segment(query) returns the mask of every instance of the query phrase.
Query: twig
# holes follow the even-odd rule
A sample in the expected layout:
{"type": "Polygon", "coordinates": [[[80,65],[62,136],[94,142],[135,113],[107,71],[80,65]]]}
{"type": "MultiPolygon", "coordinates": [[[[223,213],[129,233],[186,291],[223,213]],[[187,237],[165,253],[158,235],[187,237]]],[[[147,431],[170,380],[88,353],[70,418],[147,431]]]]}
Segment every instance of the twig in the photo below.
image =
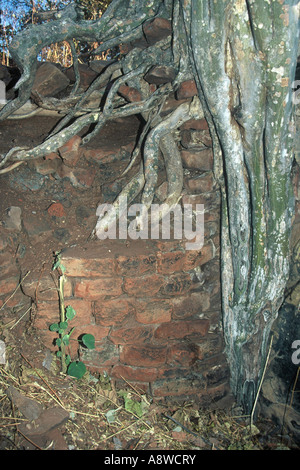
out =
{"type": "Polygon", "coordinates": [[[65,409],[65,408],[61,400],[57,394],[52,388],[39,373],[33,366],[27,358],[21,353],[22,358],[27,362],[36,373],[43,382],[50,390],[54,395],[58,401],[61,406],[65,409]]]}
{"type": "Polygon", "coordinates": [[[25,279],[30,273],[30,271],[28,271],[24,276],[22,280],[19,283],[13,292],[10,296],[4,303],[0,308],[0,312],[2,310],[9,301],[15,294],[18,289],[21,285],[22,283],[25,279]]]}
{"type": "Polygon", "coordinates": [[[269,348],[263,372],[259,385],[256,395],[253,407],[251,412],[250,419],[250,431],[253,424],[253,419],[257,403],[259,395],[264,378],[266,371],[270,355],[273,341],[273,334],[270,341],[270,343],[269,348]]]}

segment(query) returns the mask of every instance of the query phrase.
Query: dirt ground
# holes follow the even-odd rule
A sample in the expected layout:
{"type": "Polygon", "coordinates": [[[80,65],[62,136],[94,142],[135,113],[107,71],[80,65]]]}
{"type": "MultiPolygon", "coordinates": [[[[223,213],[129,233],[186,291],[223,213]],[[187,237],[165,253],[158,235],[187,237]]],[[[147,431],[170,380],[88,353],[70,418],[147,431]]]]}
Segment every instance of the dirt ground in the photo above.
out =
{"type": "MultiPolygon", "coordinates": [[[[182,450],[236,449],[240,450],[294,448],[295,444],[286,435],[285,430],[269,420],[259,420],[250,429],[248,418],[239,416],[239,410],[232,407],[232,402],[224,403],[223,409],[211,410],[200,409],[196,403],[154,403],[141,391],[124,381],[124,386],[117,388],[108,377],[94,377],[88,373],[79,381],[71,377],[62,376],[57,368],[49,370],[42,365],[42,348],[37,332],[32,329],[29,320],[5,323],[0,319],[0,338],[8,345],[6,365],[0,365],[0,450],[42,449],[91,450],[182,450]],[[47,417],[43,414],[47,409],[47,417]]],[[[33,226],[31,238],[26,231],[12,232],[9,247],[18,250],[22,271],[39,270],[45,265],[51,265],[54,252],[75,244],[86,244],[96,221],[95,211],[101,195],[100,186],[110,178],[110,168],[101,168],[92,186],[87,190],[78,190],[68,181],[59,181],[49,176],[40,188],[27,188],[23,186],[22,173],[26,165],[22,165],[13,174],[0,176],[0,220],[4,218],[8,207],[17,206],[21,208],[23,222],[28,221],[33,214],[39,221],[37,232],[33,226]],[[61,202],[66,214],[61,217],[50,217],[48,210],[52,202],[61,202]],[[42,230],[45,220],[47,229],[42,230]]],[[[9,121],[0,124],[0,154],[6,153],[12,146],[24,146],[33,147],[43,140],[55,122],[45,117],[37,117],[29,120],[9,121]]],[[[102,131],[96,144],[107,145],[108,141],[116,147],[130,143],[136,134],[139,126],[138,121],[115,122],[102,131]]],[[[127,162],[120,164],[120,173],[127,162]]]]}

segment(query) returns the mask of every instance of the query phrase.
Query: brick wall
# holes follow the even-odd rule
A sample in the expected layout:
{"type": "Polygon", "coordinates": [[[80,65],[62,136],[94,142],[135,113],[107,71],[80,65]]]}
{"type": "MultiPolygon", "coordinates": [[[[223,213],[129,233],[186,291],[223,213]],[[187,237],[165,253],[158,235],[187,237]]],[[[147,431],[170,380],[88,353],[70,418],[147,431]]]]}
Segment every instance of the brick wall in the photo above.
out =
{"type": "MultiPolygon", "coordinates": [[[[220,322],[220,288],[218,274],[218,259],[208,239],[201,252],[185,252],[182,243],[175,241],[163,242],[131,241],[129,245],[120,240],[108,240],[104,242],[98,242],[86,249],[70,248],[62,253],[62,262],[66,268],[67,282],[65,292],[65,302],[76,310],[77,314],[71,325],[76,327],[76,337],[86,333],[94,334],[96,341],[96,349],[89,351],[81,349],[81,358],[92,371],[103,373],[105,371],[115,380],[123,379],[134,382],[157,398],[173,396],[177,398],[198,395],[203,402],[223,396],[226,388],[228,375],[223,354],[223,345],[220,322]],[[199,280],[199,267],[203,272],[199,280]]],[[[45,292],[39,302],[35,325],[43,334],[45,344],[52,349],[55,335],[48,330],[49,324],[57,321],[58,303],[47,294],[45,279],[39,289],[45,292]]]]}

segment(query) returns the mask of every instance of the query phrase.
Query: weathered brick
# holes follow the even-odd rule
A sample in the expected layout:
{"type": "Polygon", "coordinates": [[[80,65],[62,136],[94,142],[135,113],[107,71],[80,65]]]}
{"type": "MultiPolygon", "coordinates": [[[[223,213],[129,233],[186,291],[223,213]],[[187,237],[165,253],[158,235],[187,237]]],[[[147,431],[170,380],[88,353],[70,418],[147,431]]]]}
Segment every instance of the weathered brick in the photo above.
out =
{"type": "Polygon", "coordinates": [[[194,269],[197,267],[202,265],[213,259],[216,255],[216,249],[214,244],[209,240],[210,241],[199,250],[201,251],[195,250],[190,250],[186,252],[186,256],[184,260],[183,268],[186,272],[187,271],[194,269]]]}
{"type": "Polygon", "coordinates": [[[197,87],[195,81],[193,80],[188,80],[181,83],[178,90],[176,95],[178,100],[190,98],[197,95],[198,93],[197,87]]]}
{"type": "Polygon", "coordinates": [[[205,319],[195,320],[175,321],[168,323],[164,323],[159,326],[156,330],[154,334],[155,338],[160,339],[166,340],[170,340],[184,338],[187,336],[196,335],[204,336],[208,333],[209,327],[209,320],[205,319]]]}
{"type": "Polygon", "coordinates": [[[95,259],[76,257],[76,254],[69,257],[67,254],[61,257],[62,263],[66,269],[66,276],[73,277],[83,277],[92,278],[96,277],[100,278],[105,277],[110,277],[114,274],[115,268],[115,260],[110,257],[100,259],[98,257],[95,259]]]}
{"type": "Polygon", "coordinates": [[[65,164],[69,166],[74,167],[76,166],[80,158],[81,154],[80,150],[81,138],[80,136],[75,135],[67,142],[61,147],[58,150],[61,157],[64,161],[65,164]]]}
{"type": "Polygon", "coordinates": [[[133,382],[144,382],[148,383],[156,380],[158,376],[158,370],[155,366],[154,368],[149,367],[145,368],[139,367],[132,367],[124,365],[117,365],[112,368],[111,376],[114,378],[122,378],[128,381],[133,382]]]}
{"type": "MultiPolygon", "coordinates": [[[[40,277],[40,273],[36,272],[31,272],[22,282],[22,289],[25,294],[33,299],[37,299],[37,301],[58,300],[58,295],[57,284],[51,275],[47,273],[40,277]]],[[[66,298],[72,296],[72,285],[70,280],[66,279],[64,286],[64,297],[66,298]]]]}
{"type": "Polygon", "coordinates": [[[206,382],[201,376],[199,377],[195,377],[189,378],[187,377],[179,378],[163,379],[155,381],[152,385],[152,392],[154,397],[174,397],[185,396],[198,395],[199,391],[205,389],[206,382]]]}
{"type": "Polygon", "coordinates": [[[192,292],[189,296],[185,297],[175,298],[172,299],[173,313],[172,317],[174,320],[179,319],[177,320],[195,316],[196,315],[209,310],[210,306],[210,292],[192,292]]]}
{"type": "Polygon", "coordinates": [[[192,119],[185,122],[181,127],[181,129],[187,129],[204,130],[208,130],[209,128],[208,124],[205,118],[202,118],[202,119],[195,120],[197,119],[192,119]]]}
{"type": "Polygon", "coordinates": [[[109,340],[105,339],[96,344],[96,349],[91,350],[80,348],[80,359],[87,364],[88,367],[91,368],[95,367],[100,370],[104,367],[107,369],[108,366],[114,365],[119,362],[119,350],[117,346],[112,344],[109,340]]]}
{"type": "Polygon", "coordinates": [[[150,274],[152,275],[147,275],[133,278],[129,277],[124,280],[124,291],[130,295],[133,295],[141,297],[141,295],[155,295],[164,284],[164,279],[162,276],[155,274],[150,274]]]}
{"type": "Polygon", "coordinates": [[[194,178],[189,178],[185,180],[185,185],[187,189],[191,192],[196,193],[210,192],[214,189],[215,183],[214,177],[213,176],[211,172],[204,172],[200,177],[194,178]]]}
{"type": "Polygon", "coordinates": [[[121,85],[118,91],[118,93],[128,101],[131,102],[137,102],[142,101],[142,97],[140,92],[136,89],[132,87],[130,87],[126,85],[121,85]]]}
{"type": "Polygon", "coordinates": [[[167,359],[167,363],[175,365],[188,366],[192,365],[198,357],[198,346],[192,343],[185,344],[179,343],[180,344],[175,344],[169,347],[167,359]]]}
{"type": "Polygon", "coordinates": [[[188,273],[179,273],[181,274],[176,274],[172,276],[169,276],[164,286],[160,289],[160,293],[165,296],[167,295],[168,296],[181,295],[188,292],[192,287],[193,283],[191,277],[188,273]]]}
{"type": "Polygon", "coordinates": [[[143,31],[148,43],[151,45],[155,44],[158,41],[170,35],[172,30],[172,26],[170,21],[161,17],[157,17],[153,19],[144,23],[143,27],[143,31]]]}
{"type": "Polygon", "coordinates": [[[157,324],[171,321],[172,313],[172,305],[170,301],[166,300],[154,300],[150,299],[148,300],[136,300],[136,313],[135,317],[138,322],[145,324],[157,324]]]}
{"type": "Polygon", "coordinates": [[[182,150],[181,153],[184,168],[195,169],[205,171],[211,171],[213,168],[213,154],[212,149],[208,148],[200,151],[194,151],[182,150]]]}
{"type": "Polygon", "coordinates": [[[109,338],[115,344],[119,344],[123,345],[128,344],[137,344],[148,343],[152,340],[153,336],[153,328],[146,326],[140,326],[136,325],[131,325],[126,327],[118,328],[114,328],[111,330],[109,338]]]}
{"type": "Polygon", "coordinates": [[[147,255],[131,256],[119,255],[116,259],[116,272],[121,275],[128,275],[126,276],[138,275],[146,273],[156,273],[156,259],[155,255],[147,255]]]}
{"type": "Polygon", "coordinates": [[[12,277],[0,280],[0,296],[1,296],[12,293],[15,290],[19,283],[19,278],[18,276],[14,276],[12,277]]]}
{"type": "Polygon", "coordinates": [[[186,254],[182,251],[178,251],[176,252],[165,253],[159,252],[157,254],[157,272],[161,274],[170,274],[184,270],[184,263],[186,254]]]}
{"type": "Polygon", "coordinates": [[[157,367],[165,363],[166,357],[167,352],[165,347],[145,346],[123,346],[120,355],[120,361],[125,364],[130,365],[141,367],[157,367]]]}
{"type": "Polygon", "coordinates": [[[118,296],[122,294],[122,279],[116,278],[103,278],[99,279],[86,279],[76,280],[74,293],[76,297],[93,300],[98,300],[106,296],[118,296]]]}
{"type": "Polygon", "coordinates": [[[116,299],[110,299],[103,301],[96,301],[95,304],[94,312],[96,324],[100,324],[106,326],[110,326],[117,325],[124,321],[128,315],[134,313],[134,308],[132,304],[128,300],[121,297],[116,299]]]}

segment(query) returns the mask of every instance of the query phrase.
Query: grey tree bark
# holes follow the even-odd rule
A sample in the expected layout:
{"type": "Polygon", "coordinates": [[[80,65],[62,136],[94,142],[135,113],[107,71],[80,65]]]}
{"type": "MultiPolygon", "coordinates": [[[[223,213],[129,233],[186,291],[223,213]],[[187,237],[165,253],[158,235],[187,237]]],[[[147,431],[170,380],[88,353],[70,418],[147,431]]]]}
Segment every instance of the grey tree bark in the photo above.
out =
{"type": "MultiPolygon", "coordinates": [[[[146,123],[139,144],[133,155],[133,160],[144,143],[143,163],[135,178],[129,181],[123,192],[132,200],[139,192],[147,206],[151,204],[155,191],[158,151],[163,151],[165,161],[173,166],[177,184],[170,183],[167,201],[174,203],[182,184],[182,172],[174,151],[174,135],[180,124],[193,116],[202,116],[203,111],[208,122],[214,146],[214,171],[222,195],[221,273],[223,322],[227,356],[230,367],[232,390],[247,414],[251,412],[260,381],[269,344],[270,330],[282,302],[289,269],[289,235],[293,212],[291,169],[293,159],[292,88],[295,73],[299,32],[299,3],[295,0],[133,0],[114,0],[100,20],[91,22],[83,20],[77,5],[71,5],[51,22],[30,28],[16,37],[11,45],[11,55],[23,72],[19,85],[19,96],[0,112],[0,119],[5,119],[29,98],[35,72],[37,54],[43,46],[65,39],[102,40],[101,50],[142,37],[148,21],[158,16],[172,21],[172,35],[142,49],[133,49],[110,70],[120,69],[121,76],[110,90],[102,109],[89,111],[68,125],[75,112],[70,111],[52,135],[36,149],[13,149],[0,160],[0,168],[14,168],[16,163],[39,157],[56,149],[88,123],[96,123],[94,132],[84,140],[84,144],[97,133],[106,122],[118,116],[141,113],[146,123]],[[195,99],[190,107],[184,106],[171,116],[164,117],[159,113],[165,97],[183,81],[193,77],[197,84],[201,105],[195,99]],[[160,86],[152,93],[143,77],[153,65],[172,66],[175,78],[169,83],[160,86]],[[120,104],[117,92],[120,85],[125,82],[141,91],[142,101],[138,103],[120,104]]],[[[102,86],[110,72],[109,66],[104,74],[99,76],[83,96],[77,95],[76,110],[80,110],[92,90],[102,86]]],[[[110,218],[109,214],[98,223],[109,226],[110,218]]],[[[67,101],[55,104],[63,108],[67,101]]],[[[172,173],[168,164],[167,174],[172,173]]]]}

